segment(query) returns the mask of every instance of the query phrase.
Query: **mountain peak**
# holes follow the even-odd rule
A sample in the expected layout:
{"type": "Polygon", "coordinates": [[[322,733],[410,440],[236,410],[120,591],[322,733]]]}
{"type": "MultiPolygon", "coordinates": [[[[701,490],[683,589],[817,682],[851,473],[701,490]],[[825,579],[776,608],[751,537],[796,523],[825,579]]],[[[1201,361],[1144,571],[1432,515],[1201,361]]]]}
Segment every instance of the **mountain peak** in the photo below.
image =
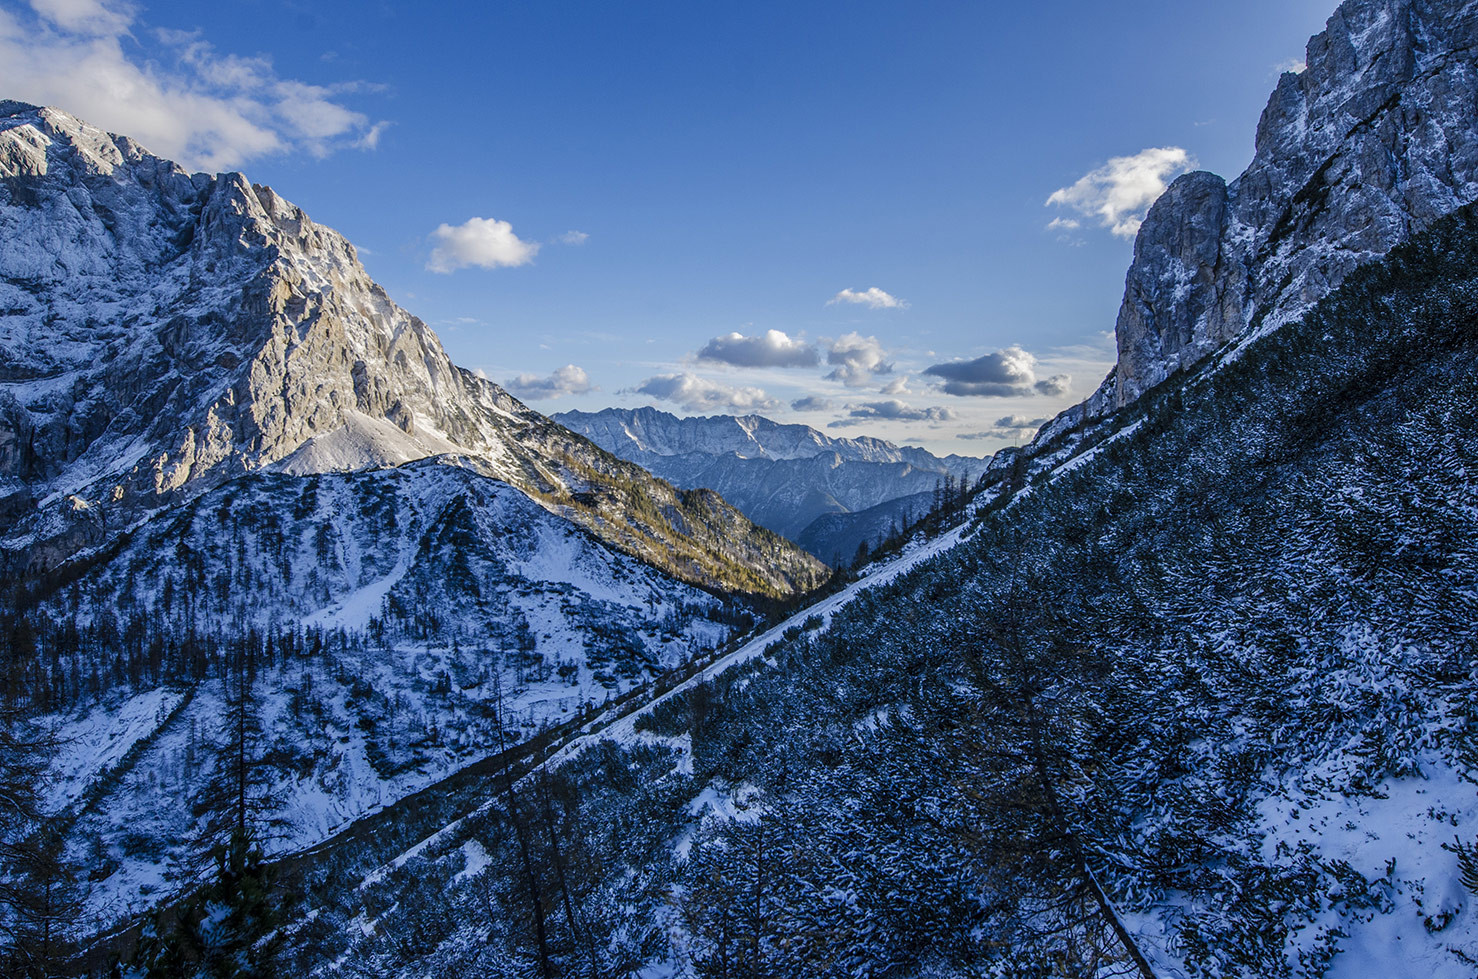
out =
{"type": "Polygon", "coordinates": [[[1119,363],[1088,407],[1094,414],[1127,404],[1180,368],[1189,366],[1257,323],[1269,329],[1295,319],[1357,267],[1478,196],[1478,83],[1461,53],[1478,45],[1478,3],[1429,4],[1403,0],[1347,0],[1308,44],[1305,70],[1283,73],[1258,123],[1255,156],[1247,170],[1229,185],[1210,173],[1192,173],[1179,178],[1150,210],[1137,239],[1117,324],[1119,363]]]}
{"type": "Polygon", "coordinates": [[[0,512],[9,527],[0,541],[6,564],[46,568],[170,506],[247,474],[271,468],[295,474],[387,467],[426,457],[471,456],[482,474],[501,479],[642,558],[705,585],[784,594],[820,579],[820,564],[760,533],[727,505],[689,504],[635,466],[618,461],[515,400],[498,386],[454,365],[429,326],[397,305],[363,268],[348,241],[266,186],[251,184],[241,173],[194,174],[60,110],[7,103],[14,111],[0,119],[0,178],[0,263],[0,512]],[[720,524],[758,550],[781,552],[774,567],[736,577],[712,539],[720,524]],[[640,514],[616,504],[623,493],[645,494],[640,514]]]}

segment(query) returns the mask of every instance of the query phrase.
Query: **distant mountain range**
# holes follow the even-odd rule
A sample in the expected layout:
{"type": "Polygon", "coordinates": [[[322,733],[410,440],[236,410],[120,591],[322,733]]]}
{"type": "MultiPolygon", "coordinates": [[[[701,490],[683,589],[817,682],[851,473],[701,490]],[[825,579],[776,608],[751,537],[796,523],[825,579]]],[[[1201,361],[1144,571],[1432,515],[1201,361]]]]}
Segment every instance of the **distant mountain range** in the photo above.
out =
{"type": "Polygon", "coordinates": [[[631,409],[611,408],[592,413],[573,411],[557,413],[551,417],[615,455],[638,464],[682,489],[712,488],[757,523],[801,544],[811,553],[828,562],[850,559],[861,541],[871,541],[929,508],[935,487],[948,477],[972,482],[985,470],[989,460],[955,455],[940,458],[919,447],[901,447],[878,438],[833,438],[805,425],[778,423],[758,415],[681,418],[651,407],[631,409]]]}

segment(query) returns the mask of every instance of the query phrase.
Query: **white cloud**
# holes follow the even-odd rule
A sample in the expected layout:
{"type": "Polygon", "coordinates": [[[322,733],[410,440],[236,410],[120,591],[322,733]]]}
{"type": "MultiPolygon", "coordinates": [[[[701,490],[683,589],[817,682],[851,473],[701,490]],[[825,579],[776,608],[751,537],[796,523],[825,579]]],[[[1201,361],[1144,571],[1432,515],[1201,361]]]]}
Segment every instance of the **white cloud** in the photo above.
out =
{"type": "Polygon", "coordinates": [[[118,34],[126,31],[136,12],[131,4],[121,3],[105,3],[98,0],[30,0],[30,6],[41,17],[63,30],[89,36],[104,36],[118,34]]]}
{"type": "Polygon", "coordinates": [[[1046,205],[1067,207],[1097,221],[1117,236],[1132,237],[1137,233],[1146,210],[1166,189],[1168,180],[1193,168],[1195,163],[1186,150],[1178,147],[1147,148],[1134,155],[1112,158],[1103,166],[1090,172],[1068,187],[1058,189],[1047,198],[1046,205]]]}
{"type": "Polygon", "coordinates": [[[558,236],[555,240],[562,244],[575,246],[582,245],[590,238],[589,234],[582,231],[574,230],[570,230],[558,236]]]}
{"type": "Polygon", "coordinates": [[[1021,414],[1013,414],[998,419],[991,423],[990,427],[983,431],[958,434],[956,437],[964,440],[990,440],[1025,439],[1034,436],[1041,427],[1050,420],[1046,417],[1030,418],[1021,414]]]}
{"type": "Polygon", "coordinates": [[[735,332],[711,339],[696,355],[698,360],[742,367],[810,367],[819,363],[819,356],[814,345],[801,340],[792,338],[782,331],[772,329],[759,336],[748,336],[735,332]]]}
{"type": "Polygon", "coordinates": [[[546,400],[574,394],[583,394],[599,389],[592,385],[585,370],[573,364],[568,364],[555,370],[547,377],[524,373],[508,381],[504,386],[516,396],[524,400],[546,400]]]}
{"type": "Polygon", "coordinates": [[[1075,219],[1070,218],[1056,217],[1049,222],[1046,226],[1047,230],[1075,230],[1081,227],[1081,222],[1075,219]]]}
{"type": "Polygon", "coordinates": [[[790,406],[793,411],[800,412],[808,412],[829,411],[835,407],[833,402],[828,399],[816,396],[807,396],[791,402],[790,406]]]}
{"type": "Polygon", "coordinates": [[[893,366],[884,362],[885,354],[881,344],[875,336],[864,337],[854,331],[832,341],[828,344],[827,363],[836,368],[826,375],[827,379],[839,381],[848,387],[858,387],[869,383],[873,375],[891,373],[893,366]]]}
{"type": "Polygon", "coordinates": [[[841,303],[864,305],[874,309],[886,308],[891,309],[907,308],[908,303],[876,287],[872,287],[860,292],[848,288],[841,291],[828,301],[826,305],[835,305],[841,303]]]}
{"type": "Polygon", "coordinates": [[[539,250],[540,244],[521,240],[515,235],[509,222],[488,218],[473,217],[460,226],[440,225],[430,236],[438,242],[427,261],[426,270],[446,275],[460,268],[475,266],[485,268],[512,267],[526,264],[532,260],[539,250]]]}
{"type": "Polygon", "coordinates": [[[1061,397],[1069,393],[1071,386],[1071,376],[1067,374],[1055,374],[1035,382],[1034,389],[1037,393],[1053,397],[1061,397]]]}
{"type": "Polygon", "coordinates": [[[907,383],[910,378],[906,375],[901,375],[891,380],[880,390],[880,394],[891,396],[907,395],[913,393],[908,387],[907,383]]]}
{"type": "Polygon", "coordinates": [[[0,89],[7,97],[60,108],[102,128],[131,136],[153,151],[193,169],[227,170],[269,154],[304,152],[320,157],[345,147],[374,148],[384,125],[343,104],[343,96],[371,88],[358,83],[323,87],[277,76],[270,59],[221,54],[194,32],[141,29],[134,5],[104,0],[31,0],[32,16],[0,10],[0,89]],[[139,54],[146,41],[153,45],[150,53],[139,54]]]}
{"type": "Polygon", "coordinates": [[[1304,72],[1307,66],[1305,58],[1290,58],[1274,66],[1274,70],[1280,75],[1284,73],[1289,73],[1300,74],[1304,72]]]}
{"type": "Polygon", "coordinates": [[[877,421],[921,421],[937,424],[954,420],[959,417],[955,410],[945,407],[934,407],[918,408],[895,399],[891,400],[848,405],[848,417],[828,423],[830,428],[850,427],[877,421]]]}
{"type": "Polygon", "coordinates": [[[1036,377],[1037,358],[1017,344],[968,361],[957,361],[930,366],[924,373],[941,379],[943,392],[957,396],[1018,397],[1036,394],[1058,397],[1068,393],[1072,378],[1066,374],[1057,374],[1041,380],[1036,377]]]}
{"type": "Polygon", "coordinates": [[[647,379],[635,388],[634,392],[678,404],[690,410],[736,410],[745,411],[772,410],[780,407],[780,403],[768,397],[763,390],[755,387],[725,385],[684,371],[683,373],[657,375],[647,379]]]}

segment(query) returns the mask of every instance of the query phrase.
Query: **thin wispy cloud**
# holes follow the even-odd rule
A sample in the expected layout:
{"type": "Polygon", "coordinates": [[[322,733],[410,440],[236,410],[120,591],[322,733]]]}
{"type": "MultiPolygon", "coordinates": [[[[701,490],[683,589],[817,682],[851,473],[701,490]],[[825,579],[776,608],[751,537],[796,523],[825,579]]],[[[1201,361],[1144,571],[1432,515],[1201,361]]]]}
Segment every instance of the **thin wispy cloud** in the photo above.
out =
{"type": "Polygon", "coordinates": [[[782,331],[771,329],[761,335],[748,336],[735,332],[711,339],[696,355],[697,360],[739,367],[810,367],[819,364],[819,354],[813,344],[789,336],[782,331]]]}
{"type": "Polygon", "coordinates": [[[585,244],[588,240],[590,236],[588,233],[577,230],[570,230],[560,235],[555,239],[558,243],[566,245],[577,246],[585,244]]]}
{"type": "Polygon", "coordinates": [[[630,392],[644,395],[677,404],[692,411],[715,411],[726,410],[749,411],[773,410],[780,407],[780,402],[771,398],[758,387],[728,385],[687,372],[656,375],[646,379],[630,392]]]}
{"type": "MultiPolygon", "coordinates": [[[[1196,163],[1185,149],[1177,147],[1147,148],[1134,155],[1111,158],[1105,165],[1088,173],[1071,185],[1054,191],[1045,202],[1047,206],[1066,207],[1110,230],[1115,236],[1130,237],[1136,235],[1148,208],[1167,188],[1169,180],[1193,168],[1196,163]]],[[[1055,224],[1057,220],[1077,220],[1060,218],[1048,225],[1049,229],[1069,227],[1055,224]]]]}
{"type": "Polygon", "coordinates": [[[442,223],[430,236],[437,243],[426,264],[426,270],[445,275],[466,267],[492,268],[521,266],[533,260],[540,248],[540,244],[519,239],[508,222],[490,218],[473,217],[458,227],[442,223]]]}
{"type": "Polygon", "coordinates": [[[834,402],[826,398],[815,396],[807,396],[793,401],[789,404],[793,411],[806,413],[832,410],[835,406],[834,402]]]}
{"type": "Polygon", "coordinates": [[[344,148],[374,149],[386,125],[345,104],[345,96],[373,91],[377,87],[354,81],[320,86],[278,75],[270,58],[223,54],[197,33],[148,27],[140,22],[135,5],[105,0],[31,0],[29,14],[0,9],[0,88],[6,97],[61,108],[106,130],[129,134],[150,150],[194,170],[225,171],[269,155],[301,153],[320,158],[344,148]],[[144,40],[157,43],[151,57],[139,53],[144,40]]]}
{"type": "Polygon", "coordinates": [[[1069,391],[1071,383],[1070,375],[1058,374],[1039,379],[1036,373],[1038,362],[1035,356],[1016,344],[972,360],[935,364],[922,373],[941,379],[944,393],[959,396],[990,397],[1020,397],[1036,394],[1060,397],[1069,391]]]}
{"type": "Polygon", "coordinates": [[[908,307],[907,302],[892,295],[877,287],[871,287],[859,292],[848,288],[840,291],[828,301],[826,305],[848,304],[863,305],[873,309],[899,309],[908,307]]]}
{"type": "Polygon", "coordinates": [[[573,364],[568,364],[555,370],[545,377],[527,373],[520,374],[506,383],[505,388],[522,400],[550,400],[565,396],[588,393],[599,389],[592,384],[585,370],[573,364]]]}

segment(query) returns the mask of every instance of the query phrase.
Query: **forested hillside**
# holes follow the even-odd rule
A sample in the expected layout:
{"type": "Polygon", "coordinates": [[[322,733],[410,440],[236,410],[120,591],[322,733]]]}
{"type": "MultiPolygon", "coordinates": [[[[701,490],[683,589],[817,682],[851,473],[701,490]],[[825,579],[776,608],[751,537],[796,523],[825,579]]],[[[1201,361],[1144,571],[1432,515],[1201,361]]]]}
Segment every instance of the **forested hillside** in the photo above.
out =
{"type": "Polygon", "coordinates": [[[532,973],[607,974],[644,963],[704,975],[1167,975],[1266,976],[1470,975],[1478,949],[1472,907],[1478,820],[1478,747],[1473,734],[1478,345],[1478,220],[1470,208],[1353,276],[1303,320],[1257,342],[1228,364],[1177,374],[1121,416],[1117,436],[1014,493],[977,500],[976,530],[963,543],[890,585],[866,591],[828,621],[793,630],[752,665],[658,703],[628,739],[598,741],[365,882],[315,878],[312,918],[292,943],[307,963],[336,948],[350,974],[532,973]]]}

